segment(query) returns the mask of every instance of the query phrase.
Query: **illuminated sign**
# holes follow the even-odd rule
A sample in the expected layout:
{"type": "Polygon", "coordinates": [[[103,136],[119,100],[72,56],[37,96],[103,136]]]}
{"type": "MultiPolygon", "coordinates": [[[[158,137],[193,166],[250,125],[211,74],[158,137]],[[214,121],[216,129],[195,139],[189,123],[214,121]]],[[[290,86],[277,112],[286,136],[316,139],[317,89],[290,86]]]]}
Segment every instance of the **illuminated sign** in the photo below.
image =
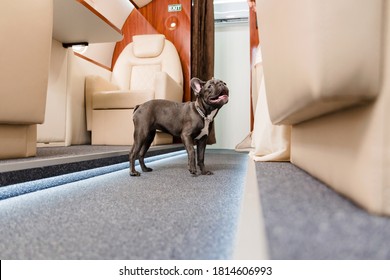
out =
{"type": "Polygon", "coordinates": [[[170,4],[172,5],[168,5],[168,12],[178,12],[182,10],[182,5],[180,4],[170,4]]]}

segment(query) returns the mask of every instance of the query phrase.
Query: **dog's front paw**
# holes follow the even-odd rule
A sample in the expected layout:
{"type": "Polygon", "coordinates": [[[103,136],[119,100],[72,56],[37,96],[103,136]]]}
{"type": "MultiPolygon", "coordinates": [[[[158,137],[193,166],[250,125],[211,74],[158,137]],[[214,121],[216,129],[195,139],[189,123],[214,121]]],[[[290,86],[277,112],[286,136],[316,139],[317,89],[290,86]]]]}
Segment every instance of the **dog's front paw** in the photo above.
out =
{"type": "Polygon", "coordinates": [[[202,171],[202,173],[200,174],[205,175],[213,175],[214,173],[210,171],[202,171]]]}
{"type": "Polygon", "coordinates": [[[197,169],[195,168],[196,169],[192,169],[190,168],[189,170],[192,175],[192,176],[196,177],[197,175],[197,169]]]}
{"type": "Polygon", "coordinates": [[[140,176],[141,175],[140,172],[136,171],[130,171],[129,175],[130,173],[130,176],[140,176]]]}

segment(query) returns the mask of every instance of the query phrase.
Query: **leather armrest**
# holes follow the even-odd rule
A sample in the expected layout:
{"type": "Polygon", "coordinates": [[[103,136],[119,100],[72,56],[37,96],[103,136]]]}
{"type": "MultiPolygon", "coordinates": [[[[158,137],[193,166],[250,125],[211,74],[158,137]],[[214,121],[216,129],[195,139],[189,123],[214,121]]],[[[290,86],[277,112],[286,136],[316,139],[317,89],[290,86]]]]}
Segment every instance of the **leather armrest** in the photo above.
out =
{"type": "Polygon", "coordinates": [[[146,90],[139,90],[125,91],[121,90],[113,91],[102,91],[94,93],[92,99],[92,110],[117,109],[133,109],[137,105],[139,105],[147,101],[154,99],[154,90],[144,89],[146,90]]]}
{"type": "Polygon", "coordinates": [[[87,130],[91,132],[92,126],[92,98],[94,93],[102,91],[110,91],[117,90],[120,88],[119,87],[105,79],[99,76],[93,75],[89,76],[87,76],[85,80],[85,96],[86,108],[87,130]]]}

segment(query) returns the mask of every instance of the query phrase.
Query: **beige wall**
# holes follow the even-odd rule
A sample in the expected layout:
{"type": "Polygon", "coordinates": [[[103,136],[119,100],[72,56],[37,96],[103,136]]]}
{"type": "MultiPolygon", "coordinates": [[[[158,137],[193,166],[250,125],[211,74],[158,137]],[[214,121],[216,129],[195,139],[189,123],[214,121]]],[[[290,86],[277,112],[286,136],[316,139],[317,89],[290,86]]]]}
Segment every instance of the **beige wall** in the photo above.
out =
{"type": "Polygon", "coordinates": [[[215,124],[217,143],[209,148],[232,149],[246,137],[250,131],[250,74],[249,41],[249,30],[248,23],[236,23],[234,24],[226,24],[216,25],[215,32],[215,77],[224,80],[228,85],[230,92],[229,103],[222,108],[216,117],[215,124]]]}
{"type": "Polygon", "coordinates": [[[74,55],[73,50],[63,48],[60,42],[53,40],[52,45],[48,89],[46,107],[45,121],[42,125],[38,125],[38,143],[49,143],[52,145],[86,144],[90,142],[90,136],[86,129],[84,87],[85,76],[90,75],[100,75],[109,80],[111,76],[111,72],[88,61],[74,55]]]}

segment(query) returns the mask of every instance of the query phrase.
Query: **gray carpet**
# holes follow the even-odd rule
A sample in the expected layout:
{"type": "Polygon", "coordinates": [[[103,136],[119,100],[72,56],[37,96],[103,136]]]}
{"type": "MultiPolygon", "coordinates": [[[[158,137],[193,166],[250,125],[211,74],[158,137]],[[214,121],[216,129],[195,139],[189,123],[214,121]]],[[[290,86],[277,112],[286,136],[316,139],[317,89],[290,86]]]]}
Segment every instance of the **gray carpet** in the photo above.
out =
{"type": "MultiPolygon", "coordinates": [[[[58,186],[98,176],[124,169],[129,168],[128,157],[127,155],[125,159],[120,160],[121,163],[107,165],[99,168],[93,168],[89,167],[84,170],[85,162],[75,162],[76,170],[82,170],[55,176],[49,173],[45,167],[43,170],[48,177],[36,180],[30,180],[26,182],[12,184],[0,188],[0,200],[6,199],[17,196],[58,186]],[[123,162],[126,158],[128,161],[123,162]]],[[[146,157],[145,160],[146,163],[151,162],[173,156],[177,154],[182,154],[186,151],[177,151],[174,152],[146,157]]],[[[31,168],[26,170],[22,170],[22,173],[31,173],[31,168]]],[[[58,169],[58,166],[48,166],[52,169],[58,169]]],[[[101,163],[107,163],[105,160],[101,163]]],[[[138,160],[135,165],[138,166],[138,160]]]]}
{"type": "MultiPolygon", "coordinates": [[[[128,154],[131,146],[113,146],[79,145],[80,146],[58,147],[45,147],[37,148],[37,157],[4,160],[0,160],[0,187],[25,182],[47,178],[80,171],[117,164],[117,163],[128,162],[128,154]]],[[[146,157],[182,150],[185,148],[182,144],[172,144],[168,145],[152,146],[147,153],[146,157]]]]}
{"type": "Polygon", "coordinates": [[[56,147],[37,147],[37,155],[34,157],[23,158],[11,159],[4,159],[0,160],[0,167],[4,165],[10,164],[39,161],[53,159],[74,157],[88,155],[109,153],[112,152],[120,152],[124,151],[128,153],[131,147],[132,146],[119,146],[97,145],[72,145],[74,146],[62,147],[64,146],[56,147]]]}
{"type": "Polygon", "coordinates": [[[171,158],[153,162],[149,164],[155,170],[150,173],[143,173],[139,178],[129,177],[127,169],[7,199],[0,201],[0,259],[230,259],[232,253],[246,170],[247,154],[234,153],[233,151],[207,151],[205,163],[215,174],[211,176],[191,177],[187,169],[187,156],[183,154],[171,158]]]}
{"type": "Polygon", "coordinates": [[[270,259],[390,259],[390,218],[371,215],[335,192],[300,169],[289,163],[263,163],[257,162],[256,171],[260,190],[260,194],[269,249],[270,259]]]}

